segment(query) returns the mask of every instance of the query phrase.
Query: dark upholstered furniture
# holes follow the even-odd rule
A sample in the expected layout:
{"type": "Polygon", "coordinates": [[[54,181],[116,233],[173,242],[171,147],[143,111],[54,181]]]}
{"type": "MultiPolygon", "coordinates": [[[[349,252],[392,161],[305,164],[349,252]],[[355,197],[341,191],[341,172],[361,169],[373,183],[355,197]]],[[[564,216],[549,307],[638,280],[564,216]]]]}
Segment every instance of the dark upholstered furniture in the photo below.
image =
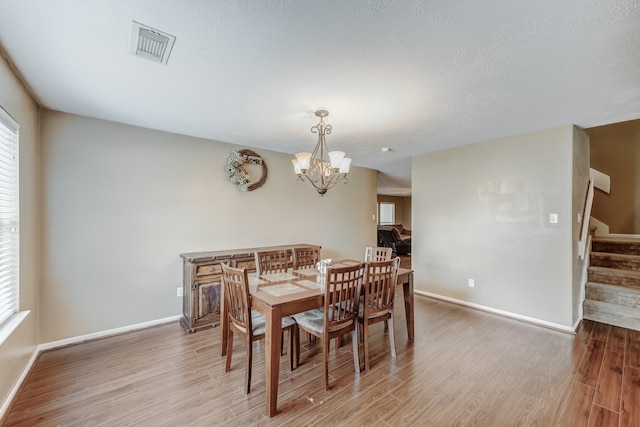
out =
{"type": "Polygon", "coordinates": [[[403,225],[401,224],[390,224],[384,226],[391,226],[397,229],[401,237],[401,238],[410,237],[411,237],[411,230],[405,229],[403,225]]]}
{"type": "Polygon", "coordinates": [[[378,226],[378,246],[387,247],[392,248],[393,255],[406,255],[411,253],[411,236],[401,236],[397,228],[393,226],[378,226]]]}

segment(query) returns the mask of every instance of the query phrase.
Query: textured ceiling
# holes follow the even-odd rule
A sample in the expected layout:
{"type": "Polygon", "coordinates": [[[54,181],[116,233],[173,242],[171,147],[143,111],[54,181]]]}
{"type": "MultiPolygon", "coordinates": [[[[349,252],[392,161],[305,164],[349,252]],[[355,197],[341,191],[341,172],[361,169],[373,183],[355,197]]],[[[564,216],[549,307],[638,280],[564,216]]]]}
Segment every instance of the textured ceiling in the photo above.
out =
{"type": "Polygon", "coordinates": [[[318,122],[312,112],[323,107],[332,113],[325,121],[334,127],[327,139],[329,148],[346,151],[356,165],[377,169],[380,194],[407,194],[410,190],[411,155],[569,124],[587,127],[640,118],[640,2],[636,0],[474,0],[388,1],[304,0],[187,1],[165,0],[0,0],[0,47],[41,105],[50,109],[237,144],[289,153],[312,150],[316,140],[309,128],[318,122]],[[129,55],[130,31],[134,20],[178,37],[166,66],[129,55]],[[386,146],[393,148],[386,154],[379,149],[386,146]]]}

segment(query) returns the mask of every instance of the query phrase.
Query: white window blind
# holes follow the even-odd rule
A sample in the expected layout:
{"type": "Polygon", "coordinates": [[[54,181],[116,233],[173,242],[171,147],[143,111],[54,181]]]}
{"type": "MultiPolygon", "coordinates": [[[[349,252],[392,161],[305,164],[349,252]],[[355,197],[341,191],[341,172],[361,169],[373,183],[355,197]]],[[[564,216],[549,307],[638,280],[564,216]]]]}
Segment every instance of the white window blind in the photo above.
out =
{"type": "Polygon", "coordinates": [[[19,221],[18,162],[18,124],[0,107],[0,326],[18,311],[19,290],[18,273],[19,255],[18,257],[19,243],[18,235],[19,231],[19,221]]]}
{"type": "Polygon", "coordinates": [[[379,204],[379,222],[381,225],[388,224],[395,224],[395,203],[381,202],[379,204]]]}

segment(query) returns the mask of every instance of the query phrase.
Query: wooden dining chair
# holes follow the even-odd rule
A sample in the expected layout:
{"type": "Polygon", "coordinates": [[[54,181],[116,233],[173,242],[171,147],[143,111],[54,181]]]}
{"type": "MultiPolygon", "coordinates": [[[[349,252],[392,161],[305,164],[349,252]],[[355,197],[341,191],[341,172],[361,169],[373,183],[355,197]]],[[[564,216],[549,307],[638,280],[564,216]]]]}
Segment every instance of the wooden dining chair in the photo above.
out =
{"type": "MultiPolygon", "coordinates": [[[[253,349],[253,342],[265,338],[265,320],[264,316],[251,308],[251,297],[249,288],[247,270],[234,268],[222,263],[224,294],[229,325],[228,330],[225,373],[229,371],[231,366],[233,342],[233,333],[237,334],[245,344],[246,350],[245,365],[245,394],[250,393],[253,349]]],[[[295,368],[297,361],[294,347],[298,334],[295,320],[288,316],[282,318],[282,329],[289,332],[289,359],[291,371],[295,368]]]]}
{"type": "Polygon", "coordinates": [[[358,322],[362,329],[362,335],[364,343],[364,354],[365,370],[369,370],[369,350],[368,327],[373,324],[383,321],[388,322],[388,334],[392,360],[396,359],[395,337],[393,319],[393,304],[400,258],[397,257],[392,260],[386,261],[372,261],[366,263],[364,280],[362,290],[363,295],[358,312],[358,322]]]}
{"type": "Polygon", "coordinates": [[[258,251],[255,252],[255,263],[258,276],[259,275],[274,273],[286,273],[289,266],[290,260],[289,250],[284,250],[258,251]]]}
{"type": "Polygon", "coordinates": [[[295,247],[293,250],[293,270],[312,268],[316,268],[317,263],[320,261],[320,246],[314,246],[310,247],[295,247]]]}
{"type": "Polygon", "coordinates": [[[382,247],[367,246],[365,252],[364,262],[373,261],[386,261],[391,260],[392,254],[392,248],[382,247]]]}
{"type": "MultiPolygon", "coordinates": [[[[329,358],[329,345],[331,340],[351,332],[353,347],[353,355],[355,372],[360,373],[360,366],[358,348],[358,335],[357,318],[360,294],[364,276],[365,264],[361,263],[353,266],[337,268],[328,267],[324,283],[325,292],[324,301],[324,307],[307,311],[293,315],[298,325],[298,331],[303,330],[323,340],[323,359],[325,390],[329,390],[329,376],[328,372],[329,358]]],[[[299,360],[299,336],[296,342],[296,360],[295,364],[297,367],[299,360]]]]}
{"type": "MultiPolygon", "coordinates": [[[[365,253],[365,262],[376,261],[387,261],[392,259],[392,248],[386,247],[381,247],[367,246],[365,253]]],[[[386,332],[388,329],[388,321],[384,321],[386,332]]]]}

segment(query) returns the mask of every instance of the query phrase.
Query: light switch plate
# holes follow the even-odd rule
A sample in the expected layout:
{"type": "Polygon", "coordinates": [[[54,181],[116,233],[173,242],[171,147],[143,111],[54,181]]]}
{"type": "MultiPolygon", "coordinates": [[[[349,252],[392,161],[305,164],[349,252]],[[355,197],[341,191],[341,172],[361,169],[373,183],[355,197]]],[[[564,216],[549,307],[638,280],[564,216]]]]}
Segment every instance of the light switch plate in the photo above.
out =
{"type": "Polygon", "coordinates": [[[549,221],[551,224],[555,224],[558,223],[558,214],[554,213],[551,213],[549,217],[549,221]]]}

